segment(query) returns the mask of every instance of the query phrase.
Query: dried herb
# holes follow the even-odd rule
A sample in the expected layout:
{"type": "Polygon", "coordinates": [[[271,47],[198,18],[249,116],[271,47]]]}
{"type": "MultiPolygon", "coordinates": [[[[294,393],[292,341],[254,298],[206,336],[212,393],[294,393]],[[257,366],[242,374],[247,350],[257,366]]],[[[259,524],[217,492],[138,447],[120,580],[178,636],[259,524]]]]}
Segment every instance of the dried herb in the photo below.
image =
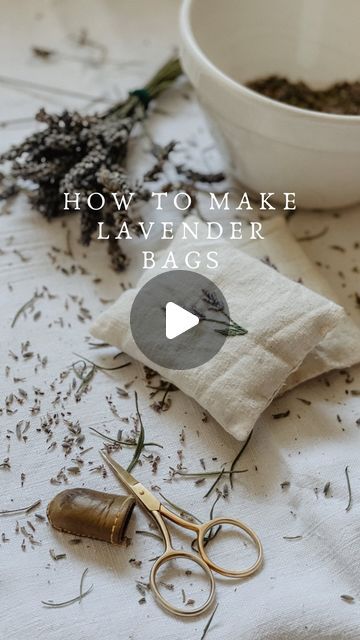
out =
{"type": "Polygon", "coordinates": [[[173,384],[164,380],[160,379],[160,382],[158,386],[147,385],[147,388],[154,390],[150,394],[151,398],[155,397],[159,392],[164,392],[162,398],[158,401],[151,404],[151,408],[158,412],[164,412],[168,410],[171,406],[171,399],[167,397],[169,393],[174,391],[178,391],[178,388],[173,384]]]}
{"type": "MultiPolygon", "coordinates": [[[[122,446],[136,447],[137,446],[137,442],[133,441],[126,441],[118,439],[113,438],[109,436],[106,434],[102,433],[93,427],[88,428],[96,434],[114,444],[122,446]]],[[[147,442],[145,443],[144,444],[144,448],[148,446],[154,446],[156,447],[163,448],[163,445],[153,442],[147,442]]]]}
{"type": "Polygon", "coordinates": [[[129,397],[129,393],[126,390],[119,387],[116,387],[116,391],[119,398],[127,398],[129,397]]]}
{"type": "Polygon", "coordinates": [[[340,597],[342,600],[346,602],[351,604],[355,602],[355,598],[353,596],[346,594],[342,594],[340,597]]]}
{"type": "Polygon", "coordinates": [[[114,367],[106,367],[92,361],[87,358],[76,353],[73,355],[78,355],[81,360],[74,364],[84,361],[90,364],[95,367],[99,370],[108,371],[112,371],[121,369],[127,367],[131,365],[131,362],[128,362],[122,365],[121,365],[114,367]]]}
{"type": "Polygon", "coordinates": [[[348,494],[348,503],[345,510],[348,511],[351,509],[352,503],[352,493],[351,488],[349,475],[349,471],[348,466],[346,466],[345,471],[346,480],[347,484],[348,494]]]}
{"type": "Polygon", "coordinates": [[[291,82],[289,79],[275,75],[271,75],[247,83],[247,87],[271,99],[296,107],[313,111],[343,115],[360,115],[360,81],[348,82],[344,81],[335,83],[324,89],[314,89],[304,82],[291,82]]]}
{"type": "Polygon", "coordinates": [[[331,484],[329,480],[324,486],[323,491],[324,495],[327,496],[328,496],[330,489],[331,484]]]}
{"type": "Polygon", "coordinates": [[[240,449],[238,453],[231,464],[230,469],[230,477],[229,477],[231,489],[233,489],[233,475],[235,467],[238,461],[243,453],[246,449],[247,445],[248,445],[251,438],[252,432],[250,432],[250,433],[246,440],[240,449]]]}
{"type": "Polygon", "coordinates": [[[290,410],[285,410],[287,411],[276,413],[277,414],[272,414],[272,418],[276,420],[278,419],[282,419],[288,417],[290,414],[290,410]]]}
{"type": "Polygon", "coordinates": [[[73,363],[72,367],[76,375],[81,381],[75,393],[75,397],[78,401],[80,399],[82,394],[87,391],[89,384],[93,378],[97,370],[96,366],[92,364],[89,368],[84,361],[76,361],[78,362],[73,363]],[[78,366],[80,362],[83,362],[79,368],[78,366]]]}
{"type": "Polygon", "coordinates": [[[54,549],[50,549],[49,552],[50,555],[53,560],[56,561],[67,558],[66,557],[66,553],[62,553],[58,554],[55,553],[54,549]]]}
{"type": "Polygon", "coordinates": [[[105,348],[110,346],[108,343],[104,342],[96,342],[88,341],[87,343],[90,348],[92,349],[96,349],[105,348]]]}
{"type": "Polygon", "coordinates": [[[84,579],[88,571],[88,568],[86,568],[83,573],[81,577],[80,584],[80,591],[79,595],[73,598],[63,602],[57,603],[50,601],[41,601],[44,605],[50,608],[60,608],[68,606],[76,602],[79,602],[92,591],[94,585],[91,585],[84,593],[83,589],[83,585],[84,579]]]}
{"type": "Polygon", "coordinates": [[[218,607],[218,604],[217,604],[208,621],[205,626],[201,637],[200,640],[204,640],[206,636],[214,617],[218,607]]]}
{"type": "Polygon", "coordinates": [[[291,483],[289,482],[291,481],[284,481],[280,484],[281,488],[281,489],[285,489],[289,488],[291,483]]]}
{"type": "MultiPolygon", "coordinates": [[[[119,193],[127,200],[130,193],[134,194],[131,204],[148,201],[152,193],[140,183],[131,186],[127,173],[126,166],[130,139],[136,124],[144,120],[149,103],[167,89],[182,72],[178,59],[174,58],[166,63],[142,89],[131,92],[125,101],[112,107],[100,115],[85,115],[67,110],[60,114],[50,115],[42,108],[35,118],[45,126],[41,131],[35,133],[0,156],[0,164],[9,161],[11,165],[10,175],[15,185],[3,191],[2,198],[11,197],[24,179],[36,186],[28,193],[31,204],[48,220],[64,215],[64,193],[79,194],[81,242],[88,246],[98,230],[98,223],[103,222],[103,234],[111,236],[107,244],[113,268],[120,271],[126,268],[128,261],[118,241],[115,237],[122,222],[127,221],[130,229],[136,230],[133,217],[127,211],[124,203],[120,203],[120,210],[112,198],[106,198],[109,193],[119,193]],[[92,193],[102,193],[107,202],[103,208],[96,211],[89,207],[88,198],[92,193]]],[[[162,171],[162,167],[158,160],[158,172],[162,171]]],[[[166,150],[168,155],[172,150],[172,146],[166,150]]],[[[152,178],[157,177],[156,171],[152,178]]]]}
{"type": "Polygon", "coordinates": [[[140,433],[137,442],[135,451],[132,459],[130,463],[127,468],[127,471],[130,473],[138,462],[142,451],[144,447],[145,437],[145,433],[143,424],[138,404],[138,396],[135,390],[135,400],[136,412],[138,419],[140,427],[140,433]]]}
{"type": "Polygon", "coordinates": [[[144,530],[136,530],[135,533],[141,535],[143,535],[147,537],[151,537],[160,541],[163,542],[163,540],[162,536],[152,532],[144,530]]]}
{"type": "MultiPolygon", "coordinates": [[[[80,596],[79,603],[85,594],[83,591],[83,586],[86,574],[87,574],[88,570],[88,568],[86,568],[83,573],[81,577],[79,590],[80,592],[80,596]]],[[[81,542],[81,540],[77,539],[77,542],[81,542]]]]}
{"type": "Polygon", "coordinates": [[[304,404],[308,406],[310,406],[312,404],[310,400],[304,398],[298,397],[299,398],[295,398],[304,404]]]}
{"type": "Polygon", "coordinates": [[[296,237],[296,240],[299,242],[311,241],[322,237],[327,233],[329,229],[328,227],[324,227],[321,231],[315,234],[309,235],[311,234],[307,234],[301,237],[296,237]]]}
{"type": "Polygon", "coordinates": [[[236,470],[232,470],[228,471],[224,469],[218,471],[194,472],[182,470],[174,469],[173,471],[173,475],[179,475],[183,477],[187,477],[191,478],[195,477],[204,478],[210,477],[217,476],[221,473],[223,475],[228,475],[240,473],[244,473],[248,471],[248,469],[236,470]]]}
{"type": "Polygon", "coordinates": [[[4,515],[17,514],[24,512],[25,514],[29,513],[36,508],[41,504],[41,500],[37,500],[36,502],[26,507],[14,509],[12,510],[0,511],[0,516],[4,515]]]}
{"type": "MultiPolygon", "coordinates": [[[[215,532],[213,526],[207,533],[204,539],[204,546],[205,546],[218,535],[222,528],[222,527],[223,526],[219,525],[215,528],[215,532]]],[[[219,491],[218,490],[217,495],[217,496],[214,501],[210,510],[209,519],[211,521],[214,517],[214,510],[217,503],[220,498],[223,494],[219,491]]]]}
{"type": "Polygon", "coordinates": [[[130,563],[133,567],[140,568],[142,565],[142,561],[140,560],[134,559],[136,558],[132,558],[130,559],[129,560],[129,565],[130,563]]]}
{"type": "Polygon", "coordinates": [[[220,481],[222,477],[224,474],[224,469],[222,469],[213,483],[208,490],[204,495],[204,498],[207,498],[212,492],[220,481]]]}
{"type": "Polygon", "coordinates": [[[197,182],[209,184],[218,183],[226,180],[226,176],[223,172],[213,173],[205,173],[185,167],[184,165],[177,165],[176,168],[178,174],[182,175],[188,180],[193,183],[197,182]]]}
{"type": "Polygon", "coordinates": [[[44,296],[44,292],[38,293],[36,290],[35,293],[28,301],[24,303],[16,313],[13,319],[11,325],[12,329],[15,325],[20,316],[24,314],[27,310],[31,310],[33,309],[36,302],[36,301],[44,296]]]}
{"type": "Polygon", "coordinates": [[[164,165],[168,160],[171,153],[174,149],[176,145],[176,141],[172,141],[164,146],[153,143],[151,150],[152,155],[156,158],[156,161],[152,168],[146,172],[143,178],[144,182],[158,180],[164,171],[164,165]]]}
{"type": "Polygon", "coordinates": [[[75,393],[75,397],[78,401],[80,399],[82,394],[87,391],[88,388],[91,381],[98,370],[103,371],[112,371],[122,369],[131,365],[130,361],[122,365],[114,367],[105,367],[95,363],[88,359],[83,356],[79,356],[81,359],[71,364],[71,366],[75,374],[81,381],[75,393]]]}

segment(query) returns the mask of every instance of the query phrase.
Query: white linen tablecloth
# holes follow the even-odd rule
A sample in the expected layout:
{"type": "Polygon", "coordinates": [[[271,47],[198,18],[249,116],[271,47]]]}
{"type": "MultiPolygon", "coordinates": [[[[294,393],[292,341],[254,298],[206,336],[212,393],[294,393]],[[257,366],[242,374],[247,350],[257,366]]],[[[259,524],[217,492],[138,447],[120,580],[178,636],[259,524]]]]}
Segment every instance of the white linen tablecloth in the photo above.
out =
{"type": "MultiPolygon", "coordinates": [[[[24,506],[41,499],[37,513],[44,514],[48,500],[67,485],[53,485],[49,479],[73,464],[77,449],[66,459],[61,444],[70,431],[64,420],[79,421],[85,438],[84,447],[94,447],[85,456],[81,475],[69,477],[68,486],[90,486],[99,490],[122,491],[113,476],[90,471],[101,463],[98,451],[102,441],[88,428],[109,429],[112,434],[128,426],[112,413],[105,397],[111,395],[120,416],[134,415],[133,389],[137,389],[147,437],[164,445],[156,476],[145,459],[135,474],[146,484],[159,484],[168,498],[206,520],[214,497],[203,500],[204,486],[179,477],[168,484],[163,480],[179,461],[178,450],[182,449],[186,468],[199,470],[201,457],[209,470],[233,459],[240,445],[210,418],[204,423],[202,409],[179,392],[172,394],[173,406],[161,415],[151,409],[141,367],[137,364],[113,374],[97,373],[90,390],[78,404],[68,392],[73,373],[61,383],[58,376],[76,360],[75,352],[111,366],[113,351],[91,351],[86,342],[90,314],[94,317],[121,292],[121,279],[126,285],[137,277],[139,261],[134,259],[132,268],[121,277],[109,269],[105,249],[98,241],[87,250],[77,244],[77,220],[46,223],[21,196],[0,218],[1,340],[0,464],[8,457],[12,469],[0,468],[0,511],[24,506]],[[11,324],[17,310],[43,286],[55,297],[47,301],[47,290],[35,305],[41,316],[20,316],[12,329],[11,324]],[[57,448],[50,448],[40,422],[57,412],[61,415],[53,430],[57,448]],[[4,398],[21,387],[29,395],[21,405],[14,399],[7,413],[4,398]],[[30,419],[26,442],[16,436],[16,423],[30,419]],[[115,388],[133,380],[128,399],[119,399],[115,388]],[[73,257],[65,255],[69,228],[73,257]],[[52,404],[59,389],[61,402],[52,404]],[[37,356],[49,360],[43,367],[37,356]]],[[[315,638],[339,640],[360,638],[359,536],[360,532],[359,407],[360,367],[347,374],[338,371],[301,386],[274,402],[259,422],[238,467],[249,471],[236,477],[233,492],[216,504],[216,515],[237,515],[254,528],[264,543],[265,563],[261,573],[242,583],[216,579],[218,608],[206,638],[254,640],[315,638]],[[352,491],[352,507],[346,512],[349,497],[344,468],[348,467],[352,491]],[[275,421],[271,415],[289,410],[289,417],[275,421]],[[354,597],[350,604],[342,595],[354,597]],[[322,490],[330,482],[326,496],[322,490]]],[[[159,554],[158,541],[134,533],[149,526],[138,508],[127,532],[132,541],[128,548],[87,540],[77,545],[32,515],[0,516],[0,619],[0,638],[18,640],[24,637],[52,640],[72,639],[171,640],[200,639],[209,615],[187,620],[170,618],[154,602],[149,592],[143,605],[135,581],[147,581],[151,558],[159,554]],[[77,595],[81,573],[88,566],[85,588],[93,583],[93,591],[81,602],[63,609],[47,609],[40,601],[62,601],[77,595]],[[33,546],[21,530],[16,533],[16,520],[42,544],[33,546]],[[50,557],[49,550],[67,557],[56,561],[50,557]],[[128,562],[132,558],[143,561],[139,568],[128,562]],[[27,519],[36,527],[33,533],[27,519]]],[[[144,81],[172,50],[176,42],[178,2],[167,0],[140,1],[36,0],[30,3],[2,0],[0,30],[0,74],[97,96],[113,101],[144,81]],[[94,42],[106,44],[108,57],[105,64],[95,64],[102,48],[76,45],[75,37],[84,29],[94,42]],[[63,53],[46,60],[33,57],[31,46],[46,47],[63,53]]],[[[322,238],[303,243],[304,248],[336,288],[344,305],[359,323],[360,315],[353,293],[359,290],[359,208],[338,213],[297,213],[290,225],[296,237],[330,228],[322,238]]],[[[180,140],[177,158],[185,157],[189,165],[216,170],[222,167],[200,112],[188,86],[182,86],[165,96],[150,123],[156,141],[180,140]]],[[[53,111],[66,107],[88,109],[85,99],[7,86],[0,78],[0,122],[30,116],[42,105],[53,111]]],[[[31,120],[4,125],[0,130],[1,151],[36,128],[31,120]]],[[[125,450],[116,456],[126,463],[132,454],[125,450]]]]}

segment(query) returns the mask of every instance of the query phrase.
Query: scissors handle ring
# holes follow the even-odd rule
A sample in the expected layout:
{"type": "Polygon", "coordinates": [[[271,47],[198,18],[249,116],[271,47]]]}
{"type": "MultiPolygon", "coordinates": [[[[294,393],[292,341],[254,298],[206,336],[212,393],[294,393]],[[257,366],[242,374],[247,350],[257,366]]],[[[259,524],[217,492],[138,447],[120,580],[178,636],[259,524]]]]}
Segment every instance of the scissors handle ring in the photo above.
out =
{"type": "Polygon", "coordinates": [[[164,609],[173,614],[185,617],[195,616],[201,613],[207,609],[213,604],[215,595],[215,581],[212,573],[207,564],[201,557],[189,552],[179,550],[167,549],[164,554],[157,559],[152,567],[150,575],[150,587],[157,601],[164,609]],[[164,598],[160,592],[156,580],[156,576],[162,565],[168,562],[180,558],[184,558],[199,565],[208,578],[209,588],[209,594],[207,599],[203,604],[198,607],[187,610],[173,605],[164,598]]]}
{"type": "Polygon", "coordinates": [[[215,518],[199,526],[197,539],[199,552],[203,560],[209,568],[218,573],[227,577],[238,578],[244,578],[248,577],[257,571],[263,563],[263,550],[261,542],[257,535],[249,526],[237,519],[222,517],[218,518],[215,518]],[[206,539],[206,533],[215,526],[223,525],[225,524],[229,524],[242,530],[250,537],[257,551],[257,559],[249,568],[242,570],[228,570],[218,565],[211,560],[207,554],[205,549],[206,539]]]}

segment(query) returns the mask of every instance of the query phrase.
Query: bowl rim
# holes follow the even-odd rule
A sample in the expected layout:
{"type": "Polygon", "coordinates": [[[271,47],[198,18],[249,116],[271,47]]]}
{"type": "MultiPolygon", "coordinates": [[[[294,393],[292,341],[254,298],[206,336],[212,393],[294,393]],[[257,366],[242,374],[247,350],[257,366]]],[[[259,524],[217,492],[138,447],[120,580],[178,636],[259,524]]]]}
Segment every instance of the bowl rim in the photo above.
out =
{"type": "Polygon", "coordinates": [[[335,114],[304,109],[278,101],[263,95],[233,79],[212,62],[199,45],[194,34],[191,23],[191,12],[193,5],[200,0],[183,0],[180,12],[180,30],[182,38],[192,50],[193,54],[195,54],[204,68],[213,76],[220,80],[222,85],[249,99],[254,100],[263,106],[282,111],[287,112],[290,116],[317,121],[321,120],[324,122],[333,122],[337,124],[343,124],[360,125],[360,115],[335,114]]]}

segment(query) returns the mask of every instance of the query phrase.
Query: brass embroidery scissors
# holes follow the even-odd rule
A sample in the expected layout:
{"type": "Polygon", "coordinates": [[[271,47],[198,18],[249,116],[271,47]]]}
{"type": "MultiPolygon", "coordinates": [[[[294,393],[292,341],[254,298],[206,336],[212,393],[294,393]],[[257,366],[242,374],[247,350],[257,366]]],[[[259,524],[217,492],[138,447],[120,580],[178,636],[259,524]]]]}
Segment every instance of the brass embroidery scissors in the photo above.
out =
{"type": "Polygon", "coordinates": [[[261,542],[255,532],[245,524],[236,519],[224,517],[215,518],[203,524],[197,524],[186,520],[171,511],[160,502],[158,498],[154,495],[119,464],[115,461],[106,452],[100,451],[103,457],[115,475],[152,517],[158,525],[164,541],[164,552],[153,564],[150,575],[150,587],[158,603],[168,611],[174,614],[188,617],[198,615],[212,605],[215,595],[215,583],[213,571],[225,576],[235,578],[244,578],[253,574],[262,565],[263,553],[261,542]],[[159,569],[168,561],[183,558],[199,565],[207,577],[209,586],[209,594],[207,599],[201,606],[187,610],[176,607],[166,600],[160,592],[156,579],[159,569]],[[245,532],[251,539],[257,551],[257,558],[253,565],[243,571],[228,570],[215,564],[206,553],[206,534],[214,527],[227,524],[231,525],[245,532]],[[196,533],[199,555],[189,552],[173,548],[170,534],[166,525],[165,519],[169,520],[181,527],[196,533]]]}

